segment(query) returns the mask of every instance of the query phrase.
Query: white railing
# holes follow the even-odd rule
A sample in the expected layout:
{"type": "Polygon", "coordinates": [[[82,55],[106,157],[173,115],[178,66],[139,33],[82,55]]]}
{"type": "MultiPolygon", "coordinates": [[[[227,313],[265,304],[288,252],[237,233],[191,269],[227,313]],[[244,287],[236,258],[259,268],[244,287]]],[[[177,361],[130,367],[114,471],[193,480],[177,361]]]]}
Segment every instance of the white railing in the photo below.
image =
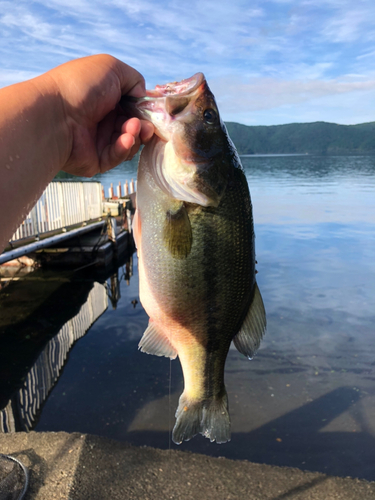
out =
{"type": "Polygon", "coordinates": [[[103,213],[102,200],[102,188],[100,182],[61,182],[53,181],[48,186],[34,207],[12,237],[11,241],[15,241],[34,236],[37,237],[41,234],[58,229],[60,229],[101,217],[103,213]]]}
{"type": "MultiPolygon", "coordinates": [[[[131,194],[136,192],[137,186],[137,181],[132,178],[130,182],[127,179],[122,188],[121,181],[116,187],[116,192],[117,198],[127,197],[131,194]]],[[[115,195],[114,187],[112,182],[110,186],[108,189],[108,197],[109,199],[113,199],[115,195]]]]}

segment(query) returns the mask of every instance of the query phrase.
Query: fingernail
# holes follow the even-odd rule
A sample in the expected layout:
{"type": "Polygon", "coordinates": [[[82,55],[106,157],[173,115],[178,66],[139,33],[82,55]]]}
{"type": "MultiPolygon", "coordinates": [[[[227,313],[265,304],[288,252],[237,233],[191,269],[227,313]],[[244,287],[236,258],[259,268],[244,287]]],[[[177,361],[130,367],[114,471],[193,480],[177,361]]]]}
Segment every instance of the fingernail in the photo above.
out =
{"type": "Polygon", "coordinates": [[[147,94],[146,93],[144,86],[141,83],[137,83],[128,93],[128,95],[135,97],[143,97],[147,94]]]}

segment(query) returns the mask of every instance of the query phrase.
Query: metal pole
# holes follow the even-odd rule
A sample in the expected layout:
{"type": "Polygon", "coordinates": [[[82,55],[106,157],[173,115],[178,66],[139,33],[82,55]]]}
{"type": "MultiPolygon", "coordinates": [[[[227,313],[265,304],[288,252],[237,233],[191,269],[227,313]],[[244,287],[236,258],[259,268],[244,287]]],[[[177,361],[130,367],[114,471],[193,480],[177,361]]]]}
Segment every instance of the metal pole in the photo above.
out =
{"type": "Polygon", "coordinates": [[[5,252],[0,255],[0,264],[16,259],[27,254],[60,242],[61,241],[68,239],[79,234],[83,234],[92,230],[96,229],[106,223],[103,221],[65,232],[62,234],[58,235],[38,241],[10,251],[5,252]]]}

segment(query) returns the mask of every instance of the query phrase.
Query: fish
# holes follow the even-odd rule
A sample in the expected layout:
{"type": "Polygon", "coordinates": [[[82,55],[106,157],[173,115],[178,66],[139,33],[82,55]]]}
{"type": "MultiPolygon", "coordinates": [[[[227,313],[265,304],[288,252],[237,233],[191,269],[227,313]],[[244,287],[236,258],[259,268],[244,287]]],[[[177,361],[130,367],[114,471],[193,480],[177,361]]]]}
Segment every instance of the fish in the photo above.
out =
{"type": "Polygon", "coordinates": [[[144,147],[140,156],[137,178],[136,210],[133,222],[133,232],[139,259],[140,300],[149,317],[149,323],[138,346],[142,352],[174,359],[178,356],[183,370],[184,386],[175,416],[176,420],[172,433],[173,443],[180,444],[200,433],[212,442],[225,443],[231,439],[231,426],[224,377],[225,362],[232,340],[239,352],[251,359],[258,348],[266,330],[266,314],[262,298],[256,281],[254,231],[252,205],[247,181],[237,152],[221,119],[215,99],[202,72],[190,78],[157,86],[141,98],[129,97],[122,98],[121,104],[127,115],[151,121],[155,128],[155,135],[144,147]]]}

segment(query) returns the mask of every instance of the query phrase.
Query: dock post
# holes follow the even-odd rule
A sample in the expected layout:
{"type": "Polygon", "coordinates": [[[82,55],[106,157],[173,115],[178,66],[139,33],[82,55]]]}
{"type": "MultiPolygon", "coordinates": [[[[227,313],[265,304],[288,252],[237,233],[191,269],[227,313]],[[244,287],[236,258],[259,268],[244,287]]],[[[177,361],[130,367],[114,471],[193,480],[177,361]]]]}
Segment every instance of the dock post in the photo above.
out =
{"type": "Polygon", "coordinates": [[[116,261],[118,257],[117,236],[117,225],[116,218],[111,216],[109,211],[107,218],[107,233],[109,241],[112,243],[113,255],[113,257],[116,261]]]}
{"type": "Polygon", "coordinates": [[[60,210],[60,215],[62,230],[66,232],[66,226],[68,225],[67,220],[67,216],[65,204],[64,199],[65,199],[62,184],[62,182],[58,182],[57,188],[59,189],[57,190],[58,196],[58,202],[60,210]]]}
{"type": "Polygon", "coordinates": [[[117,304],[120,298],[121,298],[120,285],[120,281],[118,278],[118,272],[116,273],[110,277],[110,286],[111,294],[108,295],[112,305],[113,310],[117,309],[117,304]]]}
{"type": "Polygon", "coordinates": [[[116,243],[117,235],[116,237],[117,230],[116,232],[117,226],[116,218],[109,215],[107,221],[107,231],[109,240],[113,242],[111,243],[116,243]]]}
{"type": "Polygon", "coordinates": [[[126,210],[127,224],[128,231],[131,235],[132,231],[132,225],[131,214],[131,210],[127,208],[126,210]]]}
{"type": "Polygon", "coordinates": [[[31,219],[32,223],[33,231],[36,240],[39,241],[40,237],[39,236],[39,229],[38,220],[37,209],[37,205],[35,205],[31,211],[30,216],[31,214],[31,219]]]}

